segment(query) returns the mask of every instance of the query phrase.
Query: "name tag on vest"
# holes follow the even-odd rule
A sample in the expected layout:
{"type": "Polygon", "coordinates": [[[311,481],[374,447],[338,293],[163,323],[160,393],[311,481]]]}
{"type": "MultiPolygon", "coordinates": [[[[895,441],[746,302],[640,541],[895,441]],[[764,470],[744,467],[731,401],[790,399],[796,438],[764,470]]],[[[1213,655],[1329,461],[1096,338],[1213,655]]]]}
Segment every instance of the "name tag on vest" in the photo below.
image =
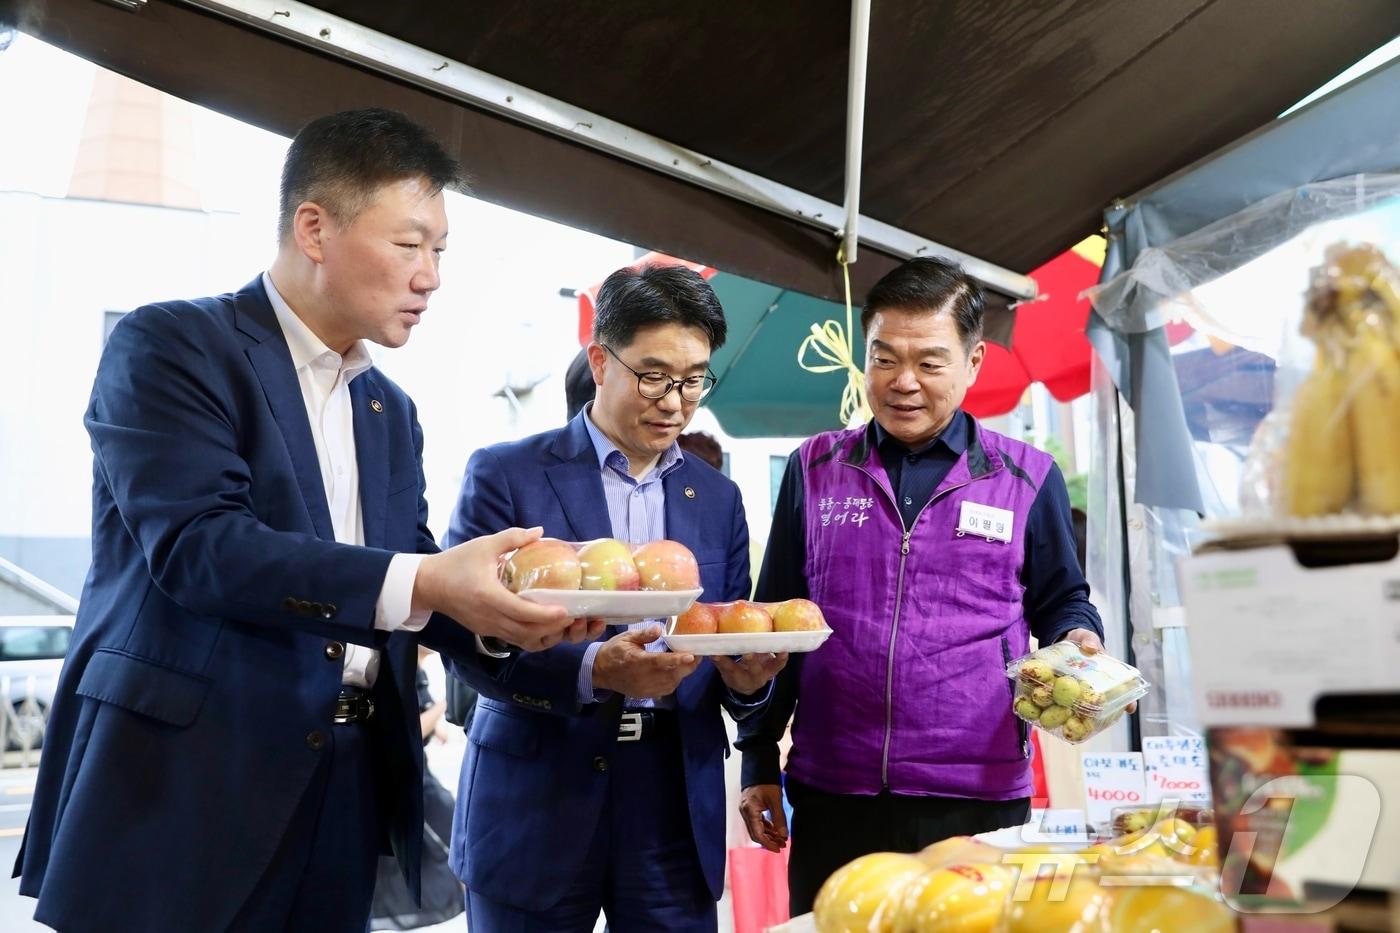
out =
{"type": "Polygon", "coordinates": [[[1014,515],[1012,511],[993,507],[964,500],[961,504],[961,511],[957,531],[959,536],[968,534],[1009,543],[1013,532],[1014,515]]]}

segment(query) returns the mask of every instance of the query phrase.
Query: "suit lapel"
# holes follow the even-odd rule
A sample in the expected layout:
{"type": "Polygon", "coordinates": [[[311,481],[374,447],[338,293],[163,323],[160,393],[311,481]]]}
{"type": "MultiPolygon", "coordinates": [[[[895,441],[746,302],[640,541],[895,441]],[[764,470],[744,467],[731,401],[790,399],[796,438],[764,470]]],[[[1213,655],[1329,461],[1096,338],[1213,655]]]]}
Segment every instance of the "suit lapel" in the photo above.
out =
{"type": "Polygon", "coordinates": [[[359,486],[365,545],[372,547],[384,547],[388,488],[388,414],[383,393],[374,377],[374,370],[369,370],[351,382],[350,390],[359,479],[359,486]]]}
{"type": "Polygon", "coordinates": [[[562,461],[546,468],[546,477],[557,499],[575,541],[584,541],[613,536],[611,520],[609,516],[597,456],[580,415],[561,431],[550,451],[562,461]]]}
{"type": "Polygon", "coordinates": [[[256,373],[275,419],[282,433],[309,518],[317,536],[325,540],[334,540],[334,532],[304,400],[287,345],[260,280],[255,280],[234,296],[238,329],[256,341],[245,351],[256,373]]]}
{"type": "Polygon", "coordinates": [[[665,538],[683,543],[693,550],[700,545],[699,509],[703,507],[693,495],[687,497],[686,489],[694,490],[686,481],[688,470],[683,461],[681,466],[674,469],[662,480],[665,493],[665,538]]]}

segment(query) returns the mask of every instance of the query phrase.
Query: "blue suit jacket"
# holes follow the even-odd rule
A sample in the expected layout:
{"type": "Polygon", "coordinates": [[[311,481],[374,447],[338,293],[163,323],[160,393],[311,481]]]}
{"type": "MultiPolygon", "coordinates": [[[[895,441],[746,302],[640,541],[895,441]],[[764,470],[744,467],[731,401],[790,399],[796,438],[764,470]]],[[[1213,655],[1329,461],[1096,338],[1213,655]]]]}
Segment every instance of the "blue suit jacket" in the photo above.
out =
{"type": "MultiPolygon", "coordinates": [[[[579,705],[576,686],[585,646],[565,644],[540,653],[518,656],[497,680],[464,672],[481,693],[469,735],[470,743],[461,778],[452,841],[452,867],[473,892],[530,910],[542,910],[554,905],[580,867],[598,822],[611,775],[595,768],[595,759],[609,757],[616,741],[621,703],[579,705]]],[[[543,526],[546,535],[576,541],[612,536],[597,457],[580,415],[565,428],[477,451],[470,460],[447,544],[514,526],[543,526]]],[[[666,536],[685,544],[697,555],[706,602],[746,598],[750,592],[748,532],[738,487],[721,473],[689,456],[664,479],[666,536]]],[[[722,893],[725,858],[725,792],[723,761],[730,751],[720,709],[726,705],[738,719],[761,709],[761,704],[745,706],[730,694],[712,664],[705,660],[681,685],[676,694],[692,829],[705,879],[716,899],[722,893]]]]}
{"type": "MultiPolygon", "coordinates": [[[[35,918],[68,933],[129,930],[153,933],[224,929],[246,900],[272,858],[323,754],[311,734],[329,729],[343,665],[329,641],[375,646],[384,654],[375,690],[374,749],[391,797],[382,801],[389,837],[414,890],[418,885],[422,757],[414,683],[415,639],[373,629],[376,602],[392,553],[437,550],[426,525],[420,434],[411,399],[373,368],[351,383],[366,548],[335,544],[309,423],[288,348],[259,279],[233,295],[147,306],[122,318],[103,353],[85,420],[94,452],[93,559],[51,715],[25,840],[17,861],[22,893],[39,898],[35,918]]],[[[450,620],[434,616],[422,639],[477,664],[472,636],[450,620]]]]}

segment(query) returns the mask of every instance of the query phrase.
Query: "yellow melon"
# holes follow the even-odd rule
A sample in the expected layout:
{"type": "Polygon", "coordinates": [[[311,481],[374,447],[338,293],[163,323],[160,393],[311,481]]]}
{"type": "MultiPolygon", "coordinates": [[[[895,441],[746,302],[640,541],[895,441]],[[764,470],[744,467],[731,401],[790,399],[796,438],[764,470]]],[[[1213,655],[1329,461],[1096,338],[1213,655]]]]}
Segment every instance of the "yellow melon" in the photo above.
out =
{"type": "Polygon", "coordinates": [[[892,933],[893,922],[905,885],[930,869],[913,855],[883,852],[870,854],[856,859],[834,872],[820,888],[814,905],[813,916],[819,933],[892,933]]]}

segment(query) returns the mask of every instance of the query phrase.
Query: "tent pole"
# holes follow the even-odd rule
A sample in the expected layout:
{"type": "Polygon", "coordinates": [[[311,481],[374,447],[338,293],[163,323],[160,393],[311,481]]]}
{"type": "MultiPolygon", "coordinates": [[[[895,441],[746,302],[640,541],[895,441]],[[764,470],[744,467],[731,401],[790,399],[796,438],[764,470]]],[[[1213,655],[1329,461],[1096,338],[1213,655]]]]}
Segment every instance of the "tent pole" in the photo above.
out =
{"type": "Polygon", "coordinates": [[[853,264],[857,261],[862,150],[870,11],[870,0],[852,0],[849,57],[844,210],[845,214],[842,239],[842,254],[846,262],[853,264]]]}

